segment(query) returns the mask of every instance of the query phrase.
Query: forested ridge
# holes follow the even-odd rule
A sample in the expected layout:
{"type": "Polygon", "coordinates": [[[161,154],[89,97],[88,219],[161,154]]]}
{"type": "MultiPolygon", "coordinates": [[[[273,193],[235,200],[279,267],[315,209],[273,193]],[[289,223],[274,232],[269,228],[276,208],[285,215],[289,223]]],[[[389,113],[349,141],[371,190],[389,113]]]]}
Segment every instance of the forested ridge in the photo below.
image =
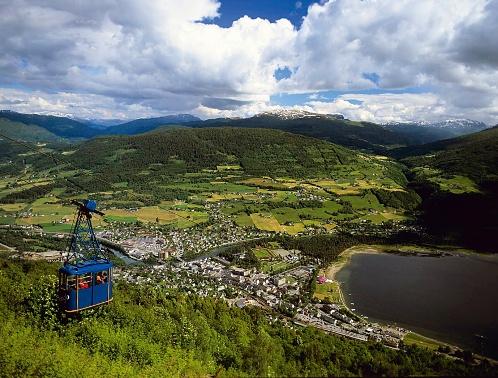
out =
{"type": "Polygon", "coordinates": [[[11,120],[11,121],[23,123],[27,125],[35,125],[44,129],[60,137],[69,138],[90,138],[99,134],[99,130],[91,127],[84,123],[69,118],[49,115],[31,114],[26,114],[9,111],[0,111],[0,117],[11,120]]]}
{"type": "Polygon", "coordinates": [[[201,122],[195,122],[188,124],[194,127],[225,127],[250,128],[258,128],[275,129],[328,141],[337,144],[351,148],[355,148],[378,152],[383,152],[387,150],[388,146],[403,145],[411,144],[409,138],[401,134],[383,127],[377,124],[369,122],[357,122],[341,119],[336,119],[324,116],[320,116],[309,118],[285,119],[280,119],[271,115],[266,115],[262,114],[250,118],[240,119],[218,119],[208,120],[201,122]]]}
{"type": "Polygon", "coordinates": [[[498,127],[494,127],[477,133],[420,146],[406,148],[393,152],[396,156],[414,172],[423,172],[411,178],[411,186],[423,197],[421,221],[430,231],[456,243],[493,252],[498,252],[498,243],[495,236],[498,231],[498,127]],[[475,186],[474,190],[461,193],[454,193],[440,187],[437,183],[455,177],[457,181],[461,177],[469,179],[475,186]],[[423,173],[428,172],[427,177],[423,173]]]}
{"type": "Polygon", "coordinates": [[[60,141],[63,139],[41,127],[34,125],[27,125],[23,123],[19,122],[10,121],[10,119],[2,118],[2,114],[0,111],[0,133],[10,137],[18,139],[23,141],[34,142],[39,142],[60,141]]]}
{"type": "MultiPolygon", "coordinates": [[[[333,177],[338,167],[352,165],[352,169],[359,167],[367,167],[370,163],[366,155],[328,142],[276,130],[262,129],[220,128],[184,129],[161,130],[132,137],[119,137],[97,138],[79,146],[75,153],[68,157],[74,166],[105,172],[109,175],[119,174],[123,176],[136,174],[152,165],[163,165],[157,168],[172,174],[180,172],[193,172],[223,164],[239,164],[246,174],[253,175],[304,177],[333,177]]],[[[386,162],[376,162],[385,165],[387,174],[402,184],[406,180],[397,164],[386,162]]]]}
{"type": "Polygon", "coordinates": [[[393,155],[399,158],[404,158],[402,161],[410,166],[420,166],[427,165],[441,170],[446,173],[464,175],[473,178],[478,182],[485,181],[488,176],[494,176],[494,180],[498,180],[498,125],[493,128],[469,135],[419,146],[404,148],[393,152],[393,155]]]}
{"type": "Polygon", "coordinates": [[[130,137],[98,138],[82,145],[71,158],[75,162],[82,166],[91,159],[98,165],[102,164],[107,165],[118,149],[124,153],[115,160],[126,168],[142,168],[155,163],[164,163],[170,159],[181,160],[185,161],[188,167],[192,169],[212,168],[219,164],[231,161],[242,163],[243,167],[251,173],[260,170],[272,170],[271,166],[265,167],[265,160],[272,159],[278,166],[272,169],[293,169],[292,163],[312,169],[315,164],[320,168],[351,161],[355,158],[355,153],[351,152],[344,148],[316,140],[274,130],[221,128],[203,129],[159,130],[151,133],[130,137]],[[266,168],[260,168],[256,166],[261,165],[266,168]],[[285,167],[284,163],[291,167],[285,167]]]}
{"type": "Polygon", "coordinates": [[[123,135],[137,134],[153,130],[165,125],[182,124],[197,128],[226,127],[260,128],[277,129],[326,140],[349,147],[360,148],[378,152],[386,150],[386,146],[395,145],[405,145],[410,143],[409,138],[399,133],[386,129],[380,125],[367,122],[356,122],[324,116],[319,116],[311,118],[293,119],[284,120],[270,116],[260,115],[243,119],[232,119],[226,118],[201,121],[196,117],[189,115],[181,115],[144,119],[138,119],[128,122],[108,127],[104,127],[87,122],[75,120],[70,118],[35,114],[26,114],[9,111],[0,111],[0,117],[6,118],[12,121],[43,128],[60,137],[76,139],[89,139],[101,135],[123,135]]]}

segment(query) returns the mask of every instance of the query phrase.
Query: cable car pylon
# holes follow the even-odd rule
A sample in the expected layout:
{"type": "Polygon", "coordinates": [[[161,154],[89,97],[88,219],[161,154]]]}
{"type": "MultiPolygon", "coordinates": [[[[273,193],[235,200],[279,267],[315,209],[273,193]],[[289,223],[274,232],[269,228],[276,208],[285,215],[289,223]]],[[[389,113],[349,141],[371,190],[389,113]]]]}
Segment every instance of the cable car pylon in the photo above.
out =
{"type": "Polygon", "coordinates": [[[92,200],[85,200],[81,202],[72,200],[71,203],[77,207],[78,211],[72,233],[67,255],[63,265],[59,270],[59,297],[63,311],[67,313],[78,313],[83,310],[110,303],[112,299],[112,263],[103,253],[94,232],[91,220],[93,214],[103,215],[105,214],[97,210],[96,202],[92,200]]]}

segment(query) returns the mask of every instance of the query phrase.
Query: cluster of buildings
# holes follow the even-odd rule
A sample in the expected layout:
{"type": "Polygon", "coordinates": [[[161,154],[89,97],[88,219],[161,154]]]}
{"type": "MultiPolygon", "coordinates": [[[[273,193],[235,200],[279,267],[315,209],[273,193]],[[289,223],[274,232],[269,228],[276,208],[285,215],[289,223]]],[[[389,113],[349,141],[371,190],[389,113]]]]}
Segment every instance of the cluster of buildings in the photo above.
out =
{"type": "Polygon", "coordinates": [[[248,269],[226,266],[212,258],[208,258],[189,262],[184,262],[177,264],[177,269],[186,270],[195,273],[196,275],[213,279],[221,287],[233,286],[239,289],[244,293],[248,294],[257,298],[260,303],[272,308],[277,308],[284,306],[293,309],[297,306],[302,303],[302,297],[305,293],[303,289],[303,284],[308,282],[315,268],[314,266],[302,266],[281,274],[273,276],[258,271],[254,268],[248,269]]]}
{"type": "MultiPolygon", "coordinates": [[[[243,268],[231,265],[225,260],[215,257],[210,257],[187,262],[182,260],[154,266],[141,266],[116,272],[115,276],[132,283],[142,283],[146,282],[176,289],[186,293],[222,299],[241,308],[249,305],[258,306],[278,313],[292,323],[304,326],[312,326],[327,332],[362,341],[375,340],[396,348],[406,332],[401,329],[366,322],[339,305],[309,302],[309,285],[316,267],[315,265],[301,265],[276,275],[263,273],[254,268],[243,268]]],[[[300,256],[297,252],[291,256],[300,256]]]]}
{"type": "Polygon", "coordinates": [[[136,225],[111,225],[106,232],[97,232],[97,236],[119,244],[124,248],[127,254],[134,258],[143,259],[152,256],[164,259],[170,257],[181,257],[187,255],[193,256],[205,253],[210,250],[226,245],[240,242],[246,240],[267,237],[271,235],[269,232],[252,229],[248,230],[237,226],[231,219],[222,213],[220,203],[207,203],[206,208],[210,215],[210,224],[206,225],[168,230],[161,229],[156,225],[145,225],[139,230],[136,225]]]}
{"type": "Polygon", "coordinates": [[[296,190],[294,193],[299,200],[310,201],[315,201],[324,202],[326,199],[322,196],[315,194],[311,191],[300,188],[301,189],[296,190]]]}
{"type": "Polygon", "coordinates": [[[130,257],[139,260],[143,260],[151,256],[157,257],[163,259],[165,259],[174,254],[174,250],[166,246],[166,240],[160,237],[150,236],[139,236],[139,237],[127,239],[121,242],[120,244],[125,250],[130,257]]]}
{"type": "Polygon", "coordinates": [[[400,342],[406,334],[406,330],[398,327],[384,326],[374,323],[368,323],[358,317],[352,318],[353,314],[349,315],[348,311],[335,304],[319,304],[314,304],[312,311],[308,309],[296,315],[294,319],[298,324],[308,325],[312,325],[326,332],[335,334],[362,341],[376,341],[392,347],[397,348],[400,342]]]}

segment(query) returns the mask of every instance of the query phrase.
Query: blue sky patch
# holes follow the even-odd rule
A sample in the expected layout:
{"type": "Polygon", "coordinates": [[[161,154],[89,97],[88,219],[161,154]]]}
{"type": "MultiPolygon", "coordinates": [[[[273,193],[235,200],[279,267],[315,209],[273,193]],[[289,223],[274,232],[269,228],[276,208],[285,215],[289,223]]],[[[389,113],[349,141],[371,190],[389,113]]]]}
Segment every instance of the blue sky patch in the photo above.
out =
{"type": "Polygon", "coordinates": [[[362,77],[368,80],[377,85],[378,85],[380,80],[380,76],[376,73],[374,72],[370,73],[363,73],[362,77]]]}
{"type": "Polygon", "coordinates": [[[315,0],[303,0],[299,1],[293,0],[221,0],[221,5],[219,9],[220,17],[206,22],[204,23],[213,23],[223,27],[230,27],[233,22],[246,15],[252,18],[263,18],[273,22],[279,19],[284,18],[288,19],[296,28],[300,27],[303,18],[307,13],[307,9],[311,4],[319,2],[315,0]]]}
{"type": "Polygon", "coordinates": [[[363,101],[355,99],[350,99],[346,100],[346,101],[354,105],[360,105],[364,102],[363,101]]]}
{"type": "Polygon", "coordinates": [[[363,90],[357,90],[343,91],[335,90],[315,92],[300,93],[296,94],[286,93],[281,93],[270,96],[270,100],[272,105],[288,106],[301,105],[311,101],[332,101],[342,95],[349,94],[365,94],[369,95],[384,94],[393,94],[416,93],[426,93],[431,92],[431,87],[407,87],[409,88],[395,89],[372,88],[363,90]],[[314,100],[313,97],[317,97],[314,100]]]}
{"type": "Polygon", "coordinates": [[[274,77],[275,77],[277,81],[288,78],[292,75],[292,71],[287,67],[283,67],[285,68],[279,68],[274,71],[274,77]]]}

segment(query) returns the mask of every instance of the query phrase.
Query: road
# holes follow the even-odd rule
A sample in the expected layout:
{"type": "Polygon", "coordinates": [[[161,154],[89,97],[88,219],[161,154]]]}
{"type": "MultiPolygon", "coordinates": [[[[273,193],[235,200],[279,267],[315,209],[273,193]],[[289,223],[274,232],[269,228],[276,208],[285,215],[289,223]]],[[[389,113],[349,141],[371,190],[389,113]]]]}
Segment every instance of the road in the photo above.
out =
{"type": "Polygon", "coordinates": [[[343,328],[327,323],[322,320],[316,318],[312,318],[308,316],[300,314],[296,314],[295,318],[297,324],[302,323],[313,326],[324,331],[336,334],[342,336],[362,341],[368,341],[368,336],[357,333],[354,333],[343,329],[343,328]]]}
{"type": "Polygon", "coordinates": [[[216,256],[225,250],[226,250],[226,248],[251,241],[267,239],[263,237],[258,238],[246,239],[244,240],[230,243],[226,243],[218,246],[210,250],[206,253],[201,255],[196,256],[191,259],[185,260],[188,261],[195,261],[216,256]]]}
{"type": "Polygon", "coordinates": [[[0,249],[5,249],[9,251],[15,251],[16,249],[12,247],[10,247],[4,244],[0,243],[0,249]]]}

